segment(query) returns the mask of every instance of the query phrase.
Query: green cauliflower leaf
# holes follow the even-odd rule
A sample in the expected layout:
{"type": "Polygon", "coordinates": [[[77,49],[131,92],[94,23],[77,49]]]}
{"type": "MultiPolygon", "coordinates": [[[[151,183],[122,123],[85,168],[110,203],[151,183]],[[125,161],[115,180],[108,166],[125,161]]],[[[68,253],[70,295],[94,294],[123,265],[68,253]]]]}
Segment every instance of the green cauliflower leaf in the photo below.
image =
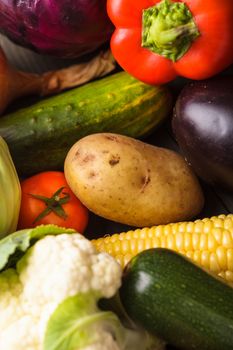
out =
{"type": "Polygon", "coordinates": [[[48,235],[58,235],[64,233],[74,233],[74,230],[65,228],[59,227],[55,225],[41,225],[34,228],[21,230],[11,234],[0,240],[0,272],[8,268],[15,267],[17,263],[27,250],[39,240],[44,237],[48,235]]]}

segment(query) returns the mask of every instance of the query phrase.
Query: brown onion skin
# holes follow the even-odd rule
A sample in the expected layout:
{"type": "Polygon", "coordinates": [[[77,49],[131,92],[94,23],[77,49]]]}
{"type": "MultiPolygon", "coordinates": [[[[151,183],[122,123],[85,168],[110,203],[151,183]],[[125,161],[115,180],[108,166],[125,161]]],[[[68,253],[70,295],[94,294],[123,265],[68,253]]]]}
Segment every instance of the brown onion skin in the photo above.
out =
{"type": "Polygon", "coordinates": [[[233,75],[227,76],[219,76],[208,80],[202,81],[191,82],[185,86],[178,97],[174,108],[174,112],[172,122],[172,128],[176,139],[187,161],[192,167],[199,177],[205,181],[215,186],[224,188],[233,192],[233,75]]]}

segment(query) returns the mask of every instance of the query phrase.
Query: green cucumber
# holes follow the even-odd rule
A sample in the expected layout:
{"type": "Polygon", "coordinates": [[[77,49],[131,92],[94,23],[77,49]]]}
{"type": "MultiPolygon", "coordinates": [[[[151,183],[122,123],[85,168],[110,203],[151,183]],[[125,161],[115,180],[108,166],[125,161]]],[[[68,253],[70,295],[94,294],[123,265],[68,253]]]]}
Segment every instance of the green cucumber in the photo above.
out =
{"type": "Polygon", "coordinates": [[[150,332],[162,338],[169,344],[175,346],[180,349],[219,350],[233,350],[233,289],[229,286],[206,272],[184,257],[173,251],[162,248],[150,249],[139,254],[131,260],[125,270],[122,286],[120,290],[120,295],[122,303],[126,311],[133,321],[142,326],[150,332]]]}
{"type": "Polygon", "coordinates": [[[62,169],[64,160],[69,149],[79,139],[89,134],[101,132],[110,132],[122,134],[137,138],[143,137],[152,131],[168,114],[171,109],[171,97],[166,87],[162,86],[153,87],[136,80],[125,72],[120,72],[97,81],[92,82],[59,95],[39,102],[34,105],[19,110],[13,113],[6,115],[0,119],[0,134],[6,141],[9,147],[18,172],[25,175],[47,170],[55,170],[62,169]]]}

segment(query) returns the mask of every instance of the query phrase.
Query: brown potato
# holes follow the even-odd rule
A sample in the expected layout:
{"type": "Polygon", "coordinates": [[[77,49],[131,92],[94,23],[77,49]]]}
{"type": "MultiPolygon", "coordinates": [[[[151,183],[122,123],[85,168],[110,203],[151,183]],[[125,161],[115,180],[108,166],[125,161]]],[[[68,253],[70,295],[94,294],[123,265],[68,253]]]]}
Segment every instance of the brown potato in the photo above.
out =
{"type": "Polygon", "coordinates": [[[78,141],[68,152],[65,162],[65,174],[68,184],[80,200],[94,213],[110,220],[138,227],[149,226],[190,219],[197,214],[202,208],[204,200],[198,181],[185,161],[180,155],[170,150],[153,146],[125,136],[108,133],[99,133],[85,137],[78,141]]]}

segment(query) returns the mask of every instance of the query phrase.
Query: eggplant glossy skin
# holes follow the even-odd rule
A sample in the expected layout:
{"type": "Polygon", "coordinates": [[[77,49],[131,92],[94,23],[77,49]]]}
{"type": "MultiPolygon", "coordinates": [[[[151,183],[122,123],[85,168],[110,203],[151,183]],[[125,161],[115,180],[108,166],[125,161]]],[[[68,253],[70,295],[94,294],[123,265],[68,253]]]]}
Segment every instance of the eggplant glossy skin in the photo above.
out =
{"type": "Polygon", "coordinates": [[[197,175],[207,182],[215,186],[219,186],[229,190],[233,191],[233,76],[220,76],[204,81],[192,82],[183,89],[180,94],[175,105],[172,126],[175,137],[187,161],[193,168],[197,175]]]}

